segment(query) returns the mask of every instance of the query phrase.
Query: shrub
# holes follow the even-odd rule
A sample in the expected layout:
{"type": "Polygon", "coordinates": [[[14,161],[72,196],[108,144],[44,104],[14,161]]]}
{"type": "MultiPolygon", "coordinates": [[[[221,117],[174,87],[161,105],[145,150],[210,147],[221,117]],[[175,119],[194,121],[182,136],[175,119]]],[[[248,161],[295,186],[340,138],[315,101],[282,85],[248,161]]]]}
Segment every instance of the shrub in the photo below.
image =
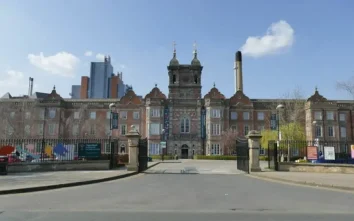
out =
{"type": "Polygon", "coordinates": [[[268,156],[259,156],[259,160],[262,161],[268,161],[269,160],[268,156]]]}

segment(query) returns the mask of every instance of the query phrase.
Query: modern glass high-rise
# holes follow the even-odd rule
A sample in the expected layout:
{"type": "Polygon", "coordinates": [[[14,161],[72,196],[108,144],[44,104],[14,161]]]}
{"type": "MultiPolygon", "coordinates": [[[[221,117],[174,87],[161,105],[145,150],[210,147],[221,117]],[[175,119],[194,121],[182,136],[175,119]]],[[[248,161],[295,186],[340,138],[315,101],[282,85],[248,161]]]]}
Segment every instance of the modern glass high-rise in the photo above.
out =
{"type": "Polygon", "coordinates": [[[89,98],[110,98],[109,94],[110,88],[109,80],[113,72],[113,67],[111,64],[111,60],[109,56],[105,57],[103,62],[91,62],[90,76],[89,89],[89,98]]]}

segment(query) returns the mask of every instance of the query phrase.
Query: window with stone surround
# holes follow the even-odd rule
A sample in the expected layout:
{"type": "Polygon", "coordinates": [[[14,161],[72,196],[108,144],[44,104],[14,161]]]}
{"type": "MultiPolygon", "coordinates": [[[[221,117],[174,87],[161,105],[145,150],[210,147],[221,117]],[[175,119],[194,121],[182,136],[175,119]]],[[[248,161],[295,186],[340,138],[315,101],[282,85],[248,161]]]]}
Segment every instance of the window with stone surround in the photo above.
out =
{"type": "Polygon", "coordinates": [[[158,143],[150,143],[149,146],[149,155],[159,155],[160,153],[160,144],[158,143]]]}
{"type": "Polygon", "coordinates": [[[257,119],[260,120],[264,120],[264,112],[257,112],[257,119]]]}
{"type": "Polygon", "coordinates": [[[56,124],[51,124],[53,123],[49,124],[48,125],[48,132],[50,135],[54,135],[55,133],[56,128],[56,124]]]}
{"type": "Polygon", "coordinates": [[[340,134],[341,138],[346,138],[347,136],[347,132],[346,127],[340,127],[340,134]]]}
{"type": "Polygon", "coordinates": [[[120,111],[119,115],[120,113],[120,118],[123,119],[127,119],[127,111],[120,111]]]}
{"type": "Polygon", "coordinates": [[[48,110],[48,115],[50,119],[51,119],[55,118],[56,114],[56,109],[54,108],[52,108],[48,110]]]}
{"type": "Polygon", "coordinates": [[[243,120],[250,120],[250,113],[248,112],[243,112],[243,120]]]}
{"type": "Polygon", "coordinates": [[[250,130],[249,125],[244,125],[244,136],[248,135],[249,131],[250,130]]]}
{"type": "Polygon", "coordinates": [[[138,111],[134,111],[136,112],[133,112],[133,119],[139,119],[140,117],[140,113],[138,111]]]}
{"type": "Polygon", "coordinates": [[[150,116],[153,117],[160,117],[160,109],[156,108],[152,109],[150,109],[150,116]]]}
{"type": "Polygon", "coordinates": [[[322,137],[322,126],[315,126],[315,133],[316,137],[322,137]]]}
{"type": "Polygon", "coordinates": [[[211,135],[220,135],[221,131],[221,127],[220,124],[211,124],[211,135]]]}
{"type": "Polygon", "coordinates": [[[317,120],[322,120],[322,112],[320,111],[315,111],[314,114],[314,119],[317,120]]]}
{"type": "Polygon", "coordinates": [[[121,135],[125,135],[127,131],[127,125],[123,124],[121,124],[120,127],[120,133],[121,135]]]}
{"type": "Polygon", "coordinates": [[[238,114],[237,116],[237,112],[233,111],[234,112],[231,112],[230,116],[231,120],[237,120],[238,114]]]}
{"type": "Polygon", "coordinates": [[[26,112],[25,115],[25,119],[29,120],[31,117],[31,112],[26,112]]]}
{"type": "Polygon", "coordinates": [[[339,116],[339,121],[346,121],[346,114],[344,113],[340,113],[339,116]]]}
{"type": "Polygon", "coordinates": [[[96,112],[95,111],[91,111],[90,114],[90,119],[96,119],[96,112]]]}
{"type": "Polygon", "coordinates": [[[335,136],[334,127],[332,126],[328,126],[328,136],[330,137],[334,137],[335,136]]]}
{"type": "Polygon", "coordinates": [[[74,119],[79,119],[80,117],[80,112],[79,111],[75,111],[74,114],[74,119]]]}
{"type": "Polygon", "coordinates": [[[190,133],[190,122],[189,118],[185,117],[186,118],[182,118],[180,124],[180,132],[183,133],[190,133]]]}
{"type": "Polygon", "coordinates": [[[220,144],[211,144],[211,155],[221,155],[222,149],[221,151],[220,144]]]}
{"type": "Polygon", "coordinates": [[[160,124],[158,123],[151,123],[150,126],[149,131],[150,135],[159,135],[160,133],[160,124]]]}
{"type": "Polygon", "coordinates": [[[220,118],[221,116],[221,110],[219,109],[212,109],[211,113],[211,117],[214,118],[220,118]]]}
{"type": "Polygon", "coordinates": [[[326,119],[329,120],[334,120],[334,112],[332,111],[327,111],[326,114],[326,119]]]}

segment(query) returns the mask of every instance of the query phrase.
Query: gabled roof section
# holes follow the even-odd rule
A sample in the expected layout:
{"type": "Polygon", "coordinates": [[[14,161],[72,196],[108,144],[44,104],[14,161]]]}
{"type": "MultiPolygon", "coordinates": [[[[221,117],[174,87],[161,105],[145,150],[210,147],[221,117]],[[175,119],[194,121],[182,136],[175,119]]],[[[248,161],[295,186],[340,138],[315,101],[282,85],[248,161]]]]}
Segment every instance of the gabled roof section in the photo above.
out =
{"type": "Polygon", "coordinates": [[[12,97],[10,93],[8,92],[1,97],[3,99],[11,99],[12,97]]]}
{"type": "Polygon", "coordinates": [[[225,99],[225,97],[215,86],[214,84],[214,86],[204,97],[204,99],[225,99]]]}
{"type": "Polygon", "coordinates": [[[231,107],[233,105],[239,104],[238,103],[246,105],[251,105],[252,103],[250,99],[241,91],[237,91],[230,99],[230,103],[231,107]]]}
{"type": "Polygon", "coordinates": [[[142,104],[142,100],[137,96],[133,90],[134,89],[130,89],[120,100],[119,103],[125,105],[133,104],[138,105],[142,104]]]}
{"type": "Polygon", "coordinates": [[[31,98],[40,99],[44,99],[50,95],[48,93],[38,92],[34,92],[32,96],[29,97],[31,98]]]}
{"type": "Polygon", "coordinates": [[[317,87],[315,89],[315,93],[310,97],[307,99],[307,102],[326,102],[327,100],[326,98],[319,94],[317,87]]]}
{"type": "Polygon", "coordinates": [[[145,96],[145,99],[149,98],[153,98],[166,99],[166,95],[162,93],[160,89],[158,88],[156,84],[155,83],[155,87],[145,96]]]}

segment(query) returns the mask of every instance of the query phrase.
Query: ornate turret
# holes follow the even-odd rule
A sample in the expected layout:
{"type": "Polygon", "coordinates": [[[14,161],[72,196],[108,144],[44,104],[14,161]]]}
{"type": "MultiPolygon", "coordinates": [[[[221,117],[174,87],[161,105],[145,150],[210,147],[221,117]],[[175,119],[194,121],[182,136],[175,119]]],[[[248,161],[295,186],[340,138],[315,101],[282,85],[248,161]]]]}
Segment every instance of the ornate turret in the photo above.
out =
{"type": "Polygon", "coordinates": [[[197,57],[197,47],[196,43],[194,43],[193,47],[194,45],[194,49],[193,51],[194,57],[191,63],[192,66],[201,66],[201,64],[197,57]]]}
{"type": "Polygon", "coordinates": [[[170,61],[169,67],[170,66],[179,66],[179,62],[176,57],[176,46],[175,48],[176,44],[177,43],[173,42],[173,49],[174,47],[173,53],[173,57],[170,61]]]}

